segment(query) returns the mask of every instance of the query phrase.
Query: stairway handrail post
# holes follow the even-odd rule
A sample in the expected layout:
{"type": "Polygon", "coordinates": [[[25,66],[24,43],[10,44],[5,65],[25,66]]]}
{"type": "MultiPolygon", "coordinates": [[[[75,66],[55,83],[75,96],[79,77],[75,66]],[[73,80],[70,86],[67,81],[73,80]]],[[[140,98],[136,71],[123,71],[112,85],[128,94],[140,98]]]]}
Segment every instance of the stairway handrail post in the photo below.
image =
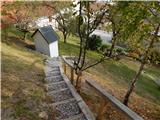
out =
{"type": "Polygon", "coordinates": [[[74,79],[74,69],[71,67],[70,66],[71,70],[71,82],[73,85],[74,79]]]}

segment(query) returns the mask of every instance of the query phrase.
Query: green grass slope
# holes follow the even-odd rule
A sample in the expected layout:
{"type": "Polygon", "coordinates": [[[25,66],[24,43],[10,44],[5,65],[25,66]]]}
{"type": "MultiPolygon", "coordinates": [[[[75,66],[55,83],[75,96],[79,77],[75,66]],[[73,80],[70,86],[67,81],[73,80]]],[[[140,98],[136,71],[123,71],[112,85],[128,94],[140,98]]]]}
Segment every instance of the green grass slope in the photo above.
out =
{"type": "MultiPolygon", "coordinates": [[[[124,57],[121,60],[117,61],[112,60],[108,60],[91,68],[87,70],[87,75],[89,75],[105,88],[112,94],[122,101],[125,94],[126,93],[132,79],[136,73],[139,68],[140,64],[139,62],[130,58],[124,57]]],[[[146,65],[143,73],[139,78],[133,93],[130,98],[129,105],[129,106],[146,120],[156,120],[160,119],[160,89],[158,85],[153,81],[157,80],[160,76],[160,72],[159,67],[154,66],[150,65],[146,65]]],[[[77,37],[69,36],[67,40],[68,40],[66,44],[63,41],[63,37],[61,33],[58,34],[61,38],[59,42],[59,47],[60,55],[78,55],[79,45],[79,41],[77,37]]],[[[91,109],[97,107],[96,101],[93,96],[94,95],[90,96],[89,94],[83,93],[83,97],[88,104],[91,109]]],[[[87,54],[87,58],[89,63],[93,62],[100,58],[100,56],[97,52],[91,51],[90,50],[87,54]]]]}
{"type": "MultiPolygon", "coordinates": [[[[1,54],[2,52],[2,114],[2,118],[9,119],[10,116],[16,118],[20,118],[30,120],[39,120],[38,114],[43,111],[45,111],[44,108],[43,103],[45,99],[45,94],[43,84],[43,80],[44,76],[43,69],[44,68],[43,61],[44,58],[39,54],[28,49],[27,46],[34,46],[29,34],[26,42],[20,39],[23,37],[23,34],[19,32],[12,27],[7,30],[7,38],[4,34],[4,31],[2,31],[2,44],[1,42],[2,49],[1,54]]],[[[93,79],[94,78],[108,90],[118,98],[122,100],[131,81],[139,67],[140,63],[134,60],[125,57],[118,61],[108,60],[86,71],[92,75],[93,79]]],[[[135,106],[140,103],[141,105],[139,108],[144,110],[146,108],[153,112],[149,113],[146,113],[146,116],[153,116],[153,118],[159,118],[158,111],[160,111],[160,89],[157,84],[153,81],[160,77],[160,73],[159,68],[151,65],[146,65],[143,73],[138,80],[134,93],[131,97],[131,107],[136,110],[135,106]],[[143,106],[145,104],[147,108],[143,106]]],[[[60,37],[59,45],[59,49],[60,55],[77,55],[79,50],[79,41],[77,37],[70,35],[67,44],[63,43],[63,35],[59,31],[58,33],[60,37]]],[[[99,59],[101,55],[99,53],[92,51],[88,51],[87,56],[89,64],[99,59]]]]}
{"type": "MultiPolygon", "coordinates": [[[[93,74],[96,74],[101,77],[105,80],[106,78],[110,78],[109,80],[116,83],[117,84],[119,84],[119,86],[124,86],[122,87],[127,88],[130,83],[130,82],[136,73],[140,65],[141,64],[137,61],[125,57],[120,60],[121,61],[117,61],[109,60],[104,62],[94,67],[87,71],[93,74]]],[[[141,96],[148,98],[152,101],[156,102],[160,105],[160,101],[157,100],[160,99],[160,90],[158,86],[154,81],[160,77],[160,72],[158,67],[155,67],[151,65],[147,65],[145,68],[145,73],[141,75],[139,79],[138,80],[135,92],[141,96]],[[150,74],[151,75],[155,77],[153,78],[148,77],[150,76],[146,76],[146,74],[150,74]]],[[[71,36],[68,39],[68,43],[63,43],[62,34],[59,33],[60,37],[61,35],[61,39],[59,42],[59,46],[60,54],[63,55],[78,55],[78,49],[79,51],[78,44],[78,38],[71,36]]],[[[90,61],[94,61],[98,59],[100,56],[97,52],[89,51],[87,55],[90,61]]]]}
{"type": "Polygon", "coordinates": [[[46,110],[43,105],[44,103],[45,97],[44,86],[43,88],[44,80],[44,70],[43,60],[44,58],[39,54],[31,51],[26,48],[25,46],[32,42],[28,41],[28,43],[21,40],[20,38],[21,38],[23,34],[17,31],[13,28],[10,28],[6,30],[8,34],[6,38],[2,30],[2,34],[1,39],[2,39],[1,48],[1,59],[2,65],[1,63],[2,71],[1,69],[2,74],[1,78],[2,78],[1,98],[2,100],[1,105],[2,115],[2,119],[11,119],[36,120],[40,120],[39,116],[39,113],[46,110]]]}

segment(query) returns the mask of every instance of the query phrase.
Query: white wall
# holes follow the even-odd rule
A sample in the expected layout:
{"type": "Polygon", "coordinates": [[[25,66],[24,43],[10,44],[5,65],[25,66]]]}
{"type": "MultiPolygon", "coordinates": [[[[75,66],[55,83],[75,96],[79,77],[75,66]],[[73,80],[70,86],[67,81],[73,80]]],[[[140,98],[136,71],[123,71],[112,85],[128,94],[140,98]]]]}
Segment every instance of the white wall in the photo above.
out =
{"type": "Polygon", "coordinates": [[[38,18],[35,22],[38,27],[42,27],[51,25],[55,31],[58,27],[58,24],[56,20],[54,18],[57,16],[52,16],[52,21],[50,22],[48,17],[44,17],[46,16],[38,18]]]}
{"type": "Polygon", "coordinates": [[[112,37],[112,33],[111,32],[107,32],[102,30],[97,30],[96,28],[96,30],[92,32],[90,36],[95,35],[100,36],[101,40],[102,38],[102,43],[104,44],[111,43],[112,37]]]}
{"type": "Polygon", "coordinates": [[[33,37],[35,41],[35,45],[36,51],[40,52],[49,56],[50,56],[49,47],[48,43],[46,41],[42,36],[38,30],[37,33],[33,36],[35,37],[33,37]]]}
{"type": "Polygon", "coordinates": [[[58,41],[56,41],[54,42],[49,45],[50,53],[50,57],[58,57],[59,56],[58,45],[58,41]]]}

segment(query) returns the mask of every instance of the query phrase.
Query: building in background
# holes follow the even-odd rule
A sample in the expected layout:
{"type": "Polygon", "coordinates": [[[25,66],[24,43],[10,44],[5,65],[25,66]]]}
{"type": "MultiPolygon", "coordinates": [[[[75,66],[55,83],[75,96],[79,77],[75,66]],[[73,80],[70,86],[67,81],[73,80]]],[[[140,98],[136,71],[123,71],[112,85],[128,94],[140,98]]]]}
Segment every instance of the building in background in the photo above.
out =
{"type": "Polygon", "coordinates": [[[58,24],[56,20],[55,21],[56,15],[52,16],[51,15],[51,19],[50,19],[46,16],[38,18],[39,19],[35,20],[36,26],[39,28],[51,25],[55,31],[56,29],[57,31],[58,25],[58,24]]]}
{"type": "Polygon", "coordinates": [[[90,36],[95,35],[100,36],[101,40],[102,40],[102,44],[110,44],[112,40],[112,35],[113,37],[112,32],[109,32],[101,30],[96,29],[96,30],[93,31],[90,36]]]}
{"type": "Polygon", "coordinates": [[[49,56],[52,57],[57,57],[59,56],[58,43],[59,37],[55,31],[53,30],[52,26],[44,26],[46,27],[42,27],[38,29],[33,33],[32,37],[34,38],[36,51],[37,51],[44,54],[49,56]]]}

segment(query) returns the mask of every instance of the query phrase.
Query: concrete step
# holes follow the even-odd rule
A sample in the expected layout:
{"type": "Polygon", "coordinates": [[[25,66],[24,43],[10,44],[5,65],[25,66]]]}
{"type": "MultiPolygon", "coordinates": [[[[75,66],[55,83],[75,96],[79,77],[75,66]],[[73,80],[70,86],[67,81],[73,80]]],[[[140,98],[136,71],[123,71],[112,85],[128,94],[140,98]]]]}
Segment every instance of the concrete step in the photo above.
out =
{"type": "Polygon", "coordinates": [[[55,106],[66,103],[77,100],[75,98],[72,98],[58,102],[50,104],[50,106],[54,107],[55,106]]]}
{"type": "Polygon", "coordinates": [[[61,71],[60,70],[60,68],[59,67],[55,67],[51,68],[49,66],[47,72],[61,71]]]}
{"type": "Polygon", "coordinates": [[[50,67],[58,67],[59,65],[59,63],[58,62],[52,63],[54,62],[46,62],[45,64],[50,67]]]}
{"type": "Polygon", "coordinates": [[[78,105],[76,100],[72,100],[74,101],[70,101],[66,103],[59,104],[54,106],[53,109],[57,110],[56,111],[55,119],[58,120],[62,120],[70,118],[72,116],[78,115],[82,113],[78,105]]]}
{"type": "Polygon", "coordinates": [[[48,82],[47,83],[51,84],[49,83],[53,83],[62,82],[63,80],[62,76],[59,75],[57,76],[46,77],[46,79],[44,79],[48,82]]]}
{"type": "Polygon", "coordinates": [[[70,90],[68,89],[64,89],[62,90],[54,92],[55,91],[53,91],[49,93],[48,94],[52,97],[53,101],[54,102],[58,102],[72,98],[73,98],[73,96],[70,90]]]}
{"type": "Polygon", "coordinates": [[[54,72],[50,72],[46,73],[46,77],[58,76],[61,75],[60,71],[56,71],[54,72]]]}
{"type": "Polygon", "coordinates": [[[70,89],[67,87],[62,89],[52,91],[48,91],[48,93],[46,94],[51,95],[57,93],[62,93],[60,92],[68,91],[70,89]]]}
{"type": "Polygon", "coordinates": [[[60,71],[60,68],[56,67],[49,66],[47,72],[51,72],[60,71]]]}
{"type": "Polygon", "coordinates": [[[87,120],[84,114],[82,113],[80,113],[80,114],[72,116],[66,119],[62,119],[65,120],[87,120]]]}
{"type": "Polygon", "coordinates": [[[53,103],[49,105],[55,110],[55,120],[96,120],[94,119],[87,114],[91,114],[87,111],[88,109],[80,98],[75,92],[77,90],[74,90],[72,86],[68,79],[64,77],[63,72],[61,75],[60,66],[60,62],[59,58],[50,58],[44,63],[46,64],[45,71],[46,77],[45,79],[47,83],[46,88],[48,92],[46,93],[50,96],[51,96],[53,103]]]}
{"type": "Polygon", "coordinates": [[[60,90],[66,88],[67,88],[67,84],[63,81],[59,81],[61,82],[51,83],[47,85],[46,86],[47,91],[51,91],[60,90]]]}

